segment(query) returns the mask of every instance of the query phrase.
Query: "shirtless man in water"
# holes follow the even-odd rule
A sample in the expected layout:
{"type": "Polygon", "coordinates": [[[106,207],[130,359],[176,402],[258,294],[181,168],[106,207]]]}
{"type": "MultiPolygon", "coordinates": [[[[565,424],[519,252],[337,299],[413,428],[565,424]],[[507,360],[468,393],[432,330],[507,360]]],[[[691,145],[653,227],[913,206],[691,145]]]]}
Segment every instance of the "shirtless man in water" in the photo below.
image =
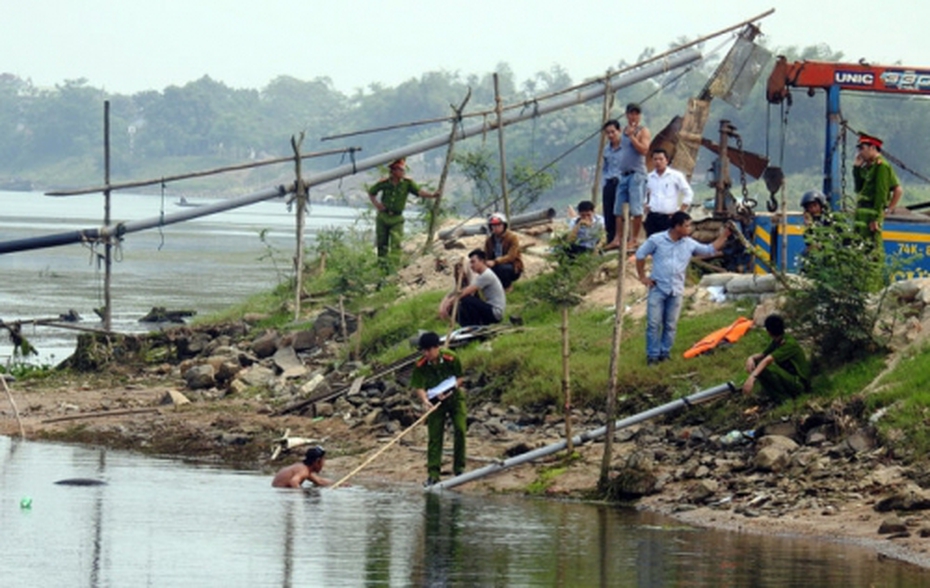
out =
{"type": "Polygon", "coordinates": [[[303,482],[308,480],[317,486],[329,486],[334,482],[319,475],[324,465],[325,459],[325,450],[318,445],[307,450],[304,460],[281,469],[275,476],[272,482],[272,486],[278,488],[300,488],[303,482]]]}

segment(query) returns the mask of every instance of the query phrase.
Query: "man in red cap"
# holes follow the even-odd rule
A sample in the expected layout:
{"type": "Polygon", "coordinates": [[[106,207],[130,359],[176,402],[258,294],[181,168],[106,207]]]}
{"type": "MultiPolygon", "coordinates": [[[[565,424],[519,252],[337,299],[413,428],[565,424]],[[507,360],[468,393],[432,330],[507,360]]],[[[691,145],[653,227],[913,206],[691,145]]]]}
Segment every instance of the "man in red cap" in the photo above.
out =
{"type": "Polygon", "coordinates": [[[902,195],[902,189],[894,171],[881,155],[882,140],[862,133],[859,138],[853,170],[854,183],[857,199],[854,221],[855,229],[872,248],[876,264],[876,275],[870,281],[875,289],[880,288],[883,282],[880,272],[884,264],[884,247],[882,237],[882,227],[885,213],[893,211],[902,195]]]}
{"type": "Polygon", "coordinates": [[[435,198],[439,196],[439,191],[431,192],[421,187],[406,175],[406,163],[404,158],[399,158],[389,165],[389,176],[380,180],[367,190],[372,204],[378,211],[376,218],[376,245],[379,258],[387,258],[389,253],[395,263],[399,260],[403,235],[404,211],[407,201],[408,195],[415,195],[424,198],[435,198]],[[377,196],[380,191],[381,195],[380,201],[377,196]]]}

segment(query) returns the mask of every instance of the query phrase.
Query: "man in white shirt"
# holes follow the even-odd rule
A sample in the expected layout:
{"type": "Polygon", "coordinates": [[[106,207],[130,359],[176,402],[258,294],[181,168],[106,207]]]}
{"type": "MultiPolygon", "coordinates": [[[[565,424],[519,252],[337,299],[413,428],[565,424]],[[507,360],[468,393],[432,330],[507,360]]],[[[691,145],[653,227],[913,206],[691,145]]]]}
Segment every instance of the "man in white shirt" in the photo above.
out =
{"type": "Polygon", "coordinates": [[[663,149],[659,148],[652,151],[654,170],[648,174],[646,188],[646,203],[645,210],[647,214],[644,224],[647,236],[670,229],[671,215],[679,211],[686,212],[692,203],[693,197],[693,191],[684,174],[668,166],[668,153],[663,149]]]}

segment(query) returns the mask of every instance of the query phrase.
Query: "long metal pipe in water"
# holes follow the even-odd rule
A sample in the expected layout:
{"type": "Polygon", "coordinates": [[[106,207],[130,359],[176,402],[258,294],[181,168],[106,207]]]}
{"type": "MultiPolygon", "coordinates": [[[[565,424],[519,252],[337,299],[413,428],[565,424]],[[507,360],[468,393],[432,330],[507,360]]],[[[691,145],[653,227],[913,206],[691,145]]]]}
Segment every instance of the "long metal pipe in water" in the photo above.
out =
{"type": "MultiPolygon", "coordinates": [[[[566,448],[567,444],[566,439],[558,442],[451,478],[428,487],[428,491],[437,491],[451,488],[494,474],[518,465],[556,453],[566,448]]],[[[731,381],[667,403],[624,419],[619,420],[614,423],[615,430],[619,430],[680,408],[688,407],[710,401],[718,397],[736,390],[735,386],[731,381]]],[[[572,441],[576,445],[605,436],[608,427],[604,426],[575,436],[572,441]]]]}
{"type": "MultiPolygon", "coordinates": [[[[30,238],[0,243],[0,254],[64,245],[109,236],[116,236],[174,223],[248,205],[295,191],[295,187],[279,187],[177,213],[141,220],[125,222],[112,226],[30,238]]],[[[373,168],[445,145],[450,141],[450,134],[445,133],[353,163],[343,165],[306,177],[307,186],[318,185],[373,168]]],[[[651,78],[657,75],[685,66],[702,58],[701,52],[695,49],[688,49],[667,59],[617,77],[608,84],[611,92],[651,78]]],[[[603,96],[605,89],[597,85],[587,90],[560,96],[525,112],[514,111],[502,117],[500,124],[504,126],[513,124],[589,101],[603,96]]],[[[497,121],[488,125],[477,123],[460,129],[456,136],[456,141],[484,133],[497,127],[497,121]]]]}
{"type": "Polygon", "coordinates": [[[216,203],[150,218],[127,222],[114,225],[27,238],[12,241],[0,242],[0,254],[46,248],[84,242],[94,242],[109,236],[121,236],[125,234],[184,221],[247,205],[288,194],[293,191],[293,187],[278,186],[238,198],[224,200],[216,203]]]}

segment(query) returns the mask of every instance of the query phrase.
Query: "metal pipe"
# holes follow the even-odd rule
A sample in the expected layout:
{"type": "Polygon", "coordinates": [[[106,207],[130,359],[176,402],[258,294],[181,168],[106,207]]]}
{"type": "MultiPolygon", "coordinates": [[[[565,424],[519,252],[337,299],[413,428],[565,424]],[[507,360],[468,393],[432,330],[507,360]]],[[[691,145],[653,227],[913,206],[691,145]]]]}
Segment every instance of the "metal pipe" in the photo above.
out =
{"type": "Polygon", "coordinates": [[[231,199],[162,216],[123,223],[106,227],[72,231],[10,241],[0,242],[0,254],[47,248],[83,242],[93,242],[111,236],[118,236],[160,226],[172,224],[243,206],[283,195],[293,191],[294,187],[277,186],[279,187],[258,192],[235,199],[231,199]]]}
{"type": "MultiPolygon", "coordinates": [[[[543,223],[550,222],[555,218],[556,212],[554,208],[549,208],[536,211],[530,212],[515,216],[509,223],[509,227],[514,229],[543,223]]],[[[482,234],[488,234],[487,223],[482,223],[444,230],[439,233],[439,237],[442,241],[463,236],[472,236],[482,234]]]]}
{"type": "MultiPolygon", "coordinates": [[[[452,488],[555,453],[565,449],[567,441],[563,440],[558,442],[451,478],[428,487],[429,492],[452,488]]],[[[667,403],[660,406],[614,422],[615,430],[622,429],[677,409],[707,402],[727,393],[735,391],[736,387],[731,381],[667,403]]],[[[576,445],[604,436],[608,428],[604,426],[575,436],[572,441],[576,445]]]]}
{"type": "MultiPolygon", "coordinates": [[[[51,237],[55,245],[74,243],[87,239],[121,235],[178,222],[244,206],[283,195],[295,191],[294,187],[279,187],[177,213],[83,231],[4,242],[0,242],[0,254],[49,247],[47,239],[51,237]]],[[[352,163],[343,165],[306,177],[307,186],[318,185],[373,168],[445,145],[449,140],[449,134],[444,133],[439,135],[352,163]]],[[[662,62],[653,64],[617,77],[610,85],[614,91],[651,78],[662,73],[685,66],[702,58],[701,52],[695,49],[689,49],[673,56],[662,62]]],[[[603,87],[594,88],[554,99],[527,113],[516,112],[503,116],[500,124],[505,126],[563,109],[603,96],[603,87]]],[[[496,127],[498,123],[494,122],[486,126],[482,122],[461,128],[455,137],[459,140],[480,134],[496,127]]]]}

